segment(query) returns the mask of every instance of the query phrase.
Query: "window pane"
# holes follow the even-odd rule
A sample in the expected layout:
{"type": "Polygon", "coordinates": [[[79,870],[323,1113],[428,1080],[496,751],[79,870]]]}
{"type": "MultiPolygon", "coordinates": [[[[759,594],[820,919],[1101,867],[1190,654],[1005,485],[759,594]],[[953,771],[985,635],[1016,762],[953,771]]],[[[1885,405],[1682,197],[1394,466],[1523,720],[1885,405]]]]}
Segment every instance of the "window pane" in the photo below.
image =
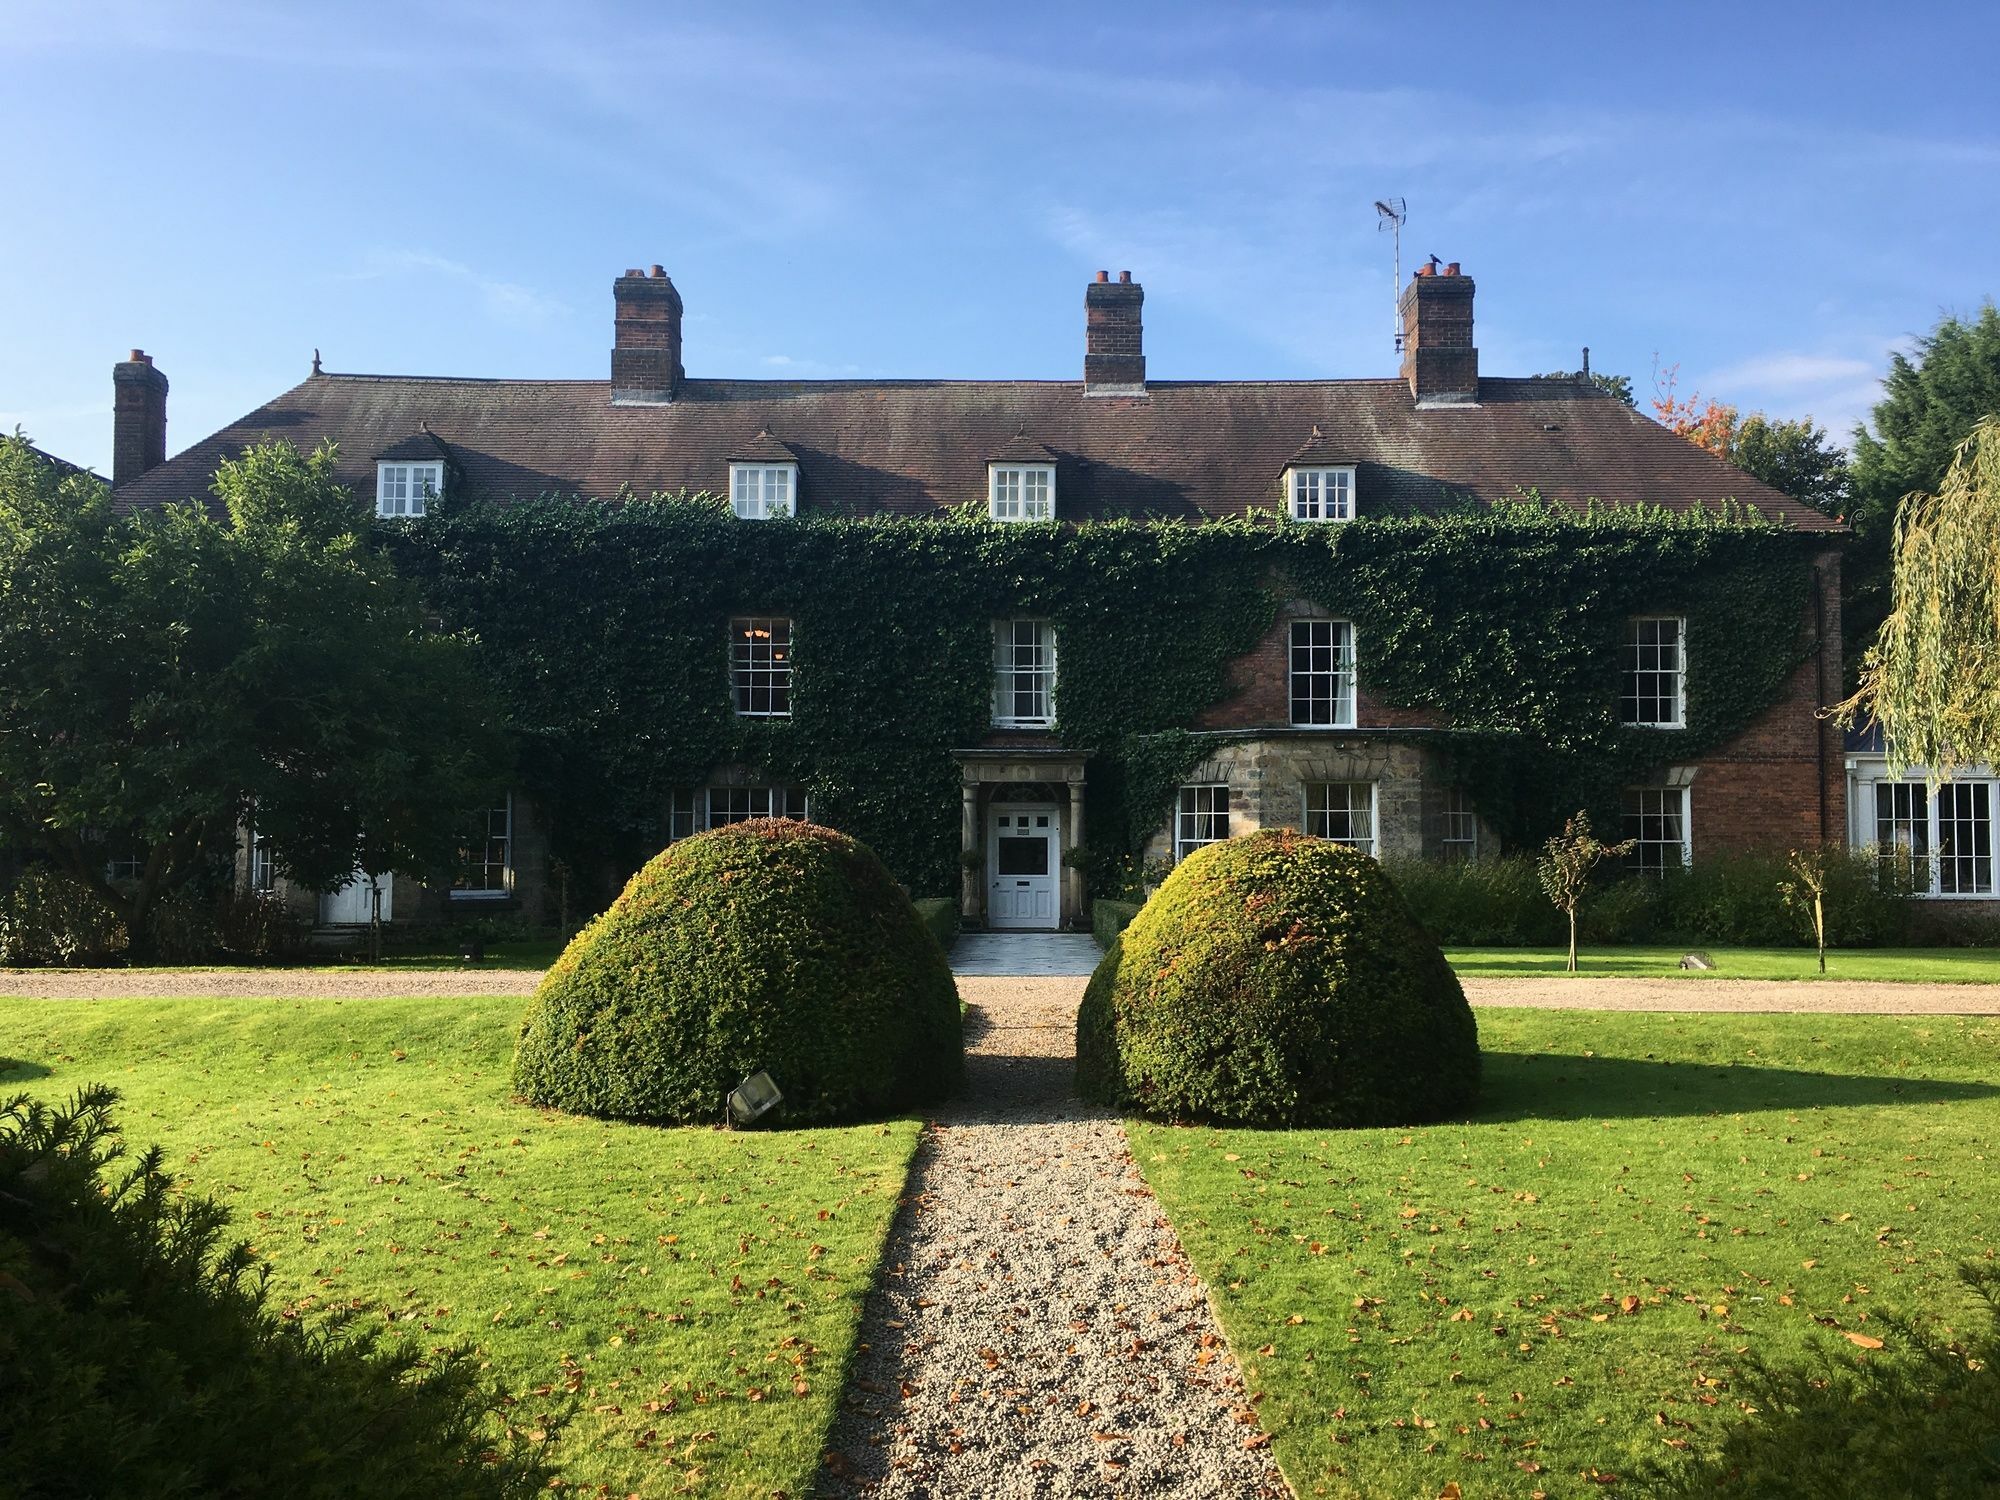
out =
{"type": "Polygon", "coordinates": [[[1305,831],[1311,835],[1328,839],[1372,854],[1374,850],[1373,787],[1372,783],[1335,783],[1331,784],[1308,784],[1304,789],[1305,813],[1305,831]]]}
{"type": "Polygon", "coordinates": [[[1645,874],[1683,867],[1686,856],[1685,788],[1628,788],[1624,795],[1623,837],[1637,841],[1627,861],[1628,867],[1645,874]]]}
{"type": "Polygon", "coordinates": [[[790,641],[791,621],[785,618],[757,617],[736,619],[731,621],[732,674],[737,714],[757,716],[784,716],[790,713],[789,696],[791,681],[790,641]]]}
{"type": "Polygon", "coordinates": [[[1477,818],[1464,788],[1452,787],[1445,792],[1440,839],[1441,853],[1447,858],[1471,859],[1476,855],[1477,833],[1477,818]]]}
{"type": "Polygon", "coordinates": [[[1229,837],[1229,791],[1227,785],[1186,785],[1180,789],[1175,828],[1175,853],[1177,860],[1200,846],[1225,840],[1229,837]]]}
{"type": "Polygon", "coordinates": [[[1993,892],[1992,822],[1989,783],[1965,783],[1942,784],[1936,794],[1938,892],[1950,895],[1985,895],[1993,892]]]}
{"type": "Polygon", "coordinates": [[[1623,652],[1621,719],[1624,724],[1648,727],[1679,727],[1683,724],[1684,667],[1681,643],[1683,622],[1678,617],[1645,617],[1627,621],[1623,652]]]}
{"type": "Polygon", "coordinates": [[[1290,708],[1292,724],[1307,726],[1351,726],[1354,722],[1354,698],[1355,686],[1352,625],[1346,621],[1301,620],[1292,622],[1290,642],[1290,708]]]}

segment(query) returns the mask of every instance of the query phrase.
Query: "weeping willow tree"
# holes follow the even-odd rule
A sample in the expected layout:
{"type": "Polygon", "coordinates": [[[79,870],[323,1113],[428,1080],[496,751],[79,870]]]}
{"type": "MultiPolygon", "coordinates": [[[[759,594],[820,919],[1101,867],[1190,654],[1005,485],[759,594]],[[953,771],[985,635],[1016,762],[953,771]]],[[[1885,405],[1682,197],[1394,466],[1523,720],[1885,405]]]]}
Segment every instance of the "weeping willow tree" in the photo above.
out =
{"type": "Polygon", "coordinates": [[[1895,525],[1891,608],[1877,641],[1864,660],[1858,693],[1839,706],[1836,717],[1849,726],[1872,720],[1880,724],[1891,769],[1898,774],[1916,764],[1939,776],[1974,763],[2000,764],[2000,415],[1983,417],[1959,446],[1936,494],[1913,494],[1904,501],[1895,525]]]}

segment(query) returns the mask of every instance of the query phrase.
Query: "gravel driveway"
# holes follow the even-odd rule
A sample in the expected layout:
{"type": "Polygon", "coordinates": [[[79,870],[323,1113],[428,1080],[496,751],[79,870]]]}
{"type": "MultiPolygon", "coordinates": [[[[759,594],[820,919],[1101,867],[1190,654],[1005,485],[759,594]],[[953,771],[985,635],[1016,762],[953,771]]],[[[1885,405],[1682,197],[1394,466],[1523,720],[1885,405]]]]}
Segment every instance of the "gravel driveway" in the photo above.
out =
{"type": "Polygon", "coordinates": [[[1073,1096],[1074,1016],[1082,979],[965,978],[959,988],[968,1003],[968,1089],[927,1133],[861,1332],[862,1344],[828,1454],[821,1493],[832,1496],[1287,1496],[1199,1282],[1130,1156],[1120,1121],[1073,1096]]]}

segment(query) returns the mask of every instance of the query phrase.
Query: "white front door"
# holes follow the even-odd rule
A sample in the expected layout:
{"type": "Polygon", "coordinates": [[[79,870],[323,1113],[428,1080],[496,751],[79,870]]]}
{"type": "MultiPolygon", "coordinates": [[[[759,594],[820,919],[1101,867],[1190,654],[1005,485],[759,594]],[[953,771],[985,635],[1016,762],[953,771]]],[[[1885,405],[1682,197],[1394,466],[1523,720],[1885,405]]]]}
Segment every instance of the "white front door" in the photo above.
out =
{"type": "Polygon", "coordinates": [[[372,876],[357,872],[356,876],[345,886],[321,896],[321,922],[327,925],[368,925],[372,920],[374,904],[372,890],[380,890],[380,916],[384,923],[392,919],[393,875],[388,873],[372,876]]]}
{"type": "Polygon", "coordinates": [[[994,805],[990,808],[988,828],[988,925],[993,928],[1054,929],[1060,927],[1060,816],[1053,803],[994,805]]]}

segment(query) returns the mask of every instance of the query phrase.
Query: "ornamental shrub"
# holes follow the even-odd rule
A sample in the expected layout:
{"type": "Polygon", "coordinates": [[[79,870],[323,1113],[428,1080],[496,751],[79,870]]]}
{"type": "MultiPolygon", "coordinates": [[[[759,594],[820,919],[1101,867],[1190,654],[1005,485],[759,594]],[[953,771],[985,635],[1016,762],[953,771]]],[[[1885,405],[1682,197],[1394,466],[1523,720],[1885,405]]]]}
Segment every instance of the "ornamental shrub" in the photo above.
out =
{"type": "Polygon", "coordinates": [[[128,944],[125,927],[109,904],[80,880],[45,866],[30,866],[0,900],[0,965],[25,967],[48,965],[80,966],[103,963],[122,953],[128,944]]]}
{"type": "Polygon", "coordinates": [[[203,1196],[178,1191],[155,1146],[121,1172],[110,1088],[89,1086],[62,1108],[20,1097],[0,1103],[0,1492],[13,1500],[82,1496],[195,1497],[285,1496],[290,1500],[332,1500],[346,1496],[519,1500],[545,1492],[552,1471],[544,1450],[508,1431],[469,1354],[380,1344],[376,1331],[278,1313],[266,1305],[263,1274],[244,1245],[224,1246],[227,1211],[203,1196]]]}
{"type": "Polygon", "coordinates": [[[1353,850],[1288,830],[1268,830],[1201,849],[1182,862],[1111,947],[1090,980],[1078,1020],[1078,1080],[1086,1097],[1155,1117],[1270,1126],[1354,1126],[1416,1123],[1463,1114],[1477,1097],[1480,1067],[1475,1021],[1455,975],[1375,861],[1353,850]]]}
{"type": "Polygon", "coordinates": [[[817,1123],[871,1116],[933,1101],[954,1091],[962,1077],[962,1040],[956,991],[944,953],[880,860],[860,842],[830,829],[794,821],[762,819],[735,824],[673,844],[636,874],[612,906],[575,939],[548,973],[527,1010],[515,1059],[515,1087],[530,1101],[580,1113],[670,1123],[710,1123],[721,1119],[724,1095],[749,1073],[766,1069],[782,1091],[787,1122],[817,1123]]]}

